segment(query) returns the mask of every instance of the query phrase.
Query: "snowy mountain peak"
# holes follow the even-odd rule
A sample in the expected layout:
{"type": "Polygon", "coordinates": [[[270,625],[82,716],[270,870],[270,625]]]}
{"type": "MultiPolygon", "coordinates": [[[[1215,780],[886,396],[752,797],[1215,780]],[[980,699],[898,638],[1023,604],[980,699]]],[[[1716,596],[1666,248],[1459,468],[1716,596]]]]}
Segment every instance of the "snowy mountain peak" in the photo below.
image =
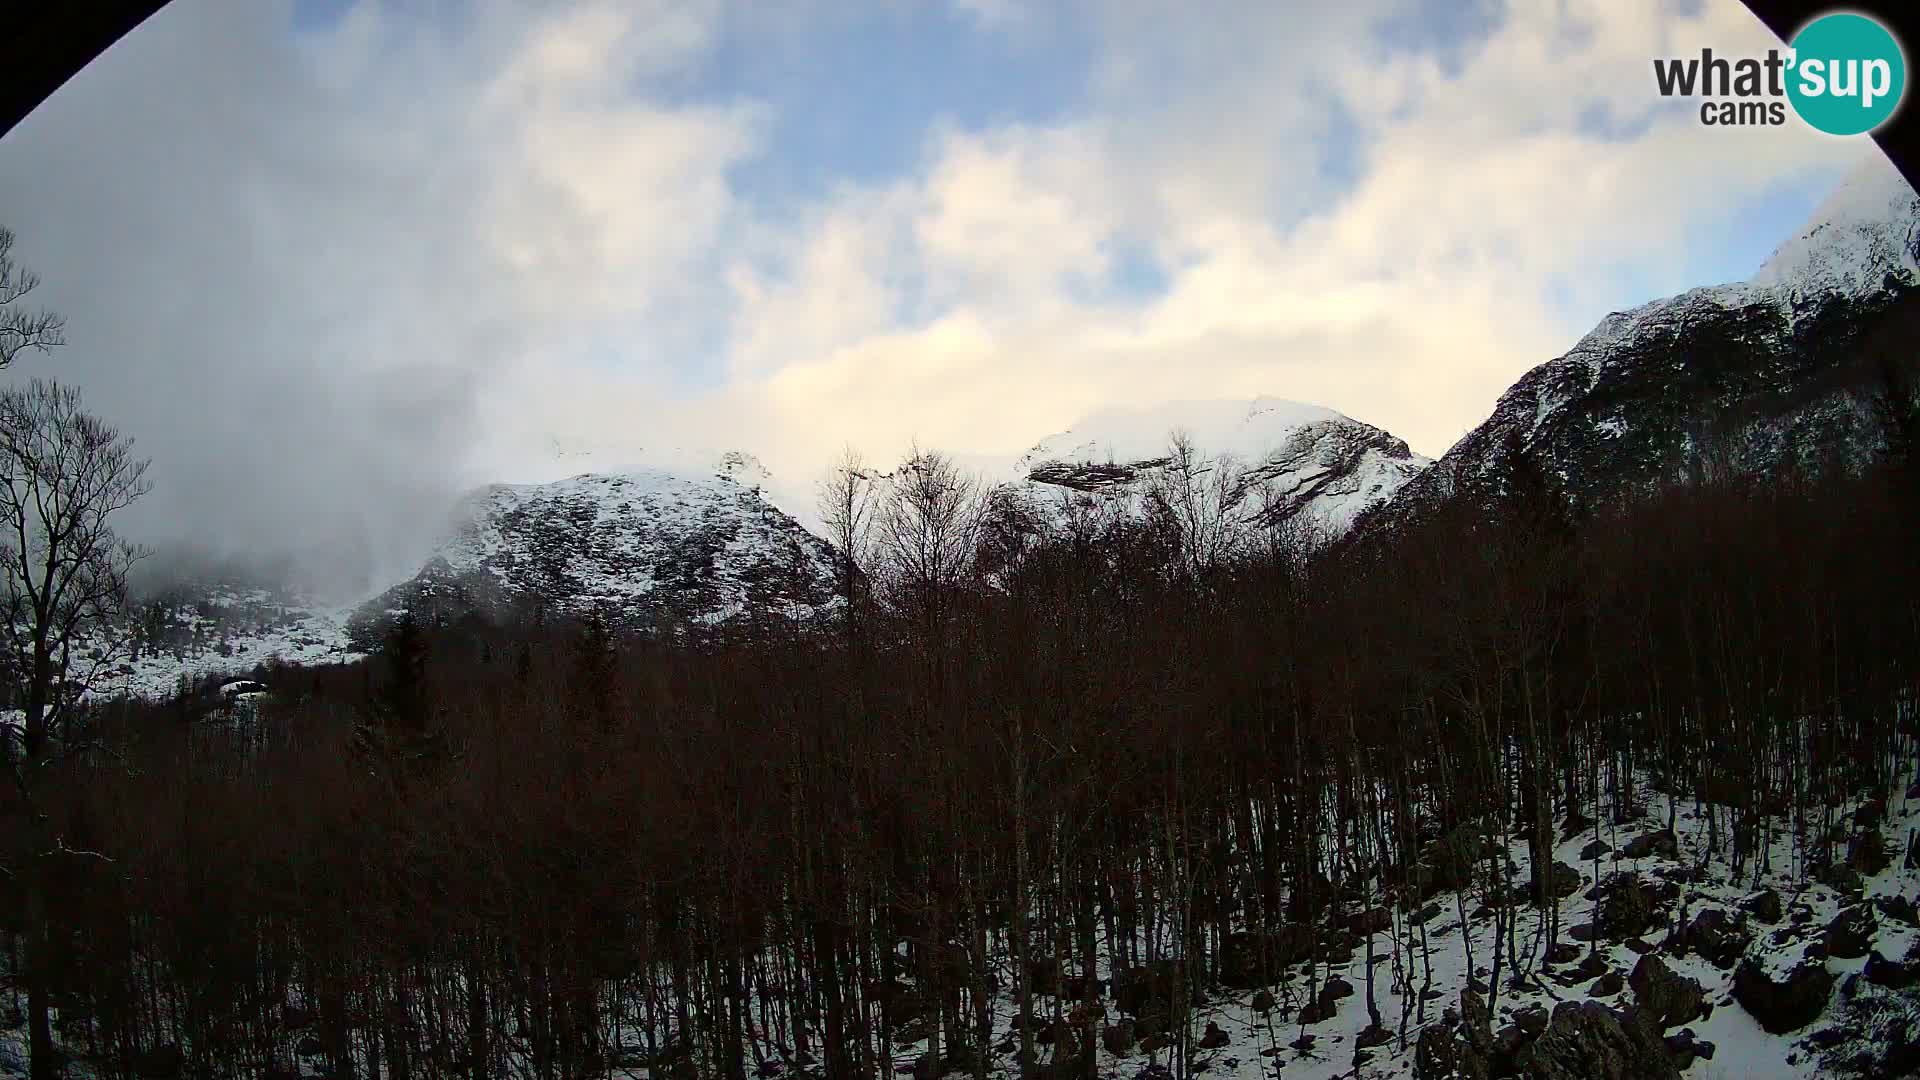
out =
{"type": "Polygon", "coordinates": [[[1920,199],[1894,166],[1880,152],[1870,153],[1819,207],[1807,223],[1771,255],[1749,282],[1762,288],[1791,290],[1803,297],[1829,292],[1857,293],[1877,287],[1889,273],[1920,270],[1920,199]]]}
{"type": "Polygon", "coordinates": [[[529,605],[576,613],[599,609],[627,626],[714,625],[770,613],[803,619],[832,601],[830,547],[766,500],[757,485],[767,473],[751,456],[734,453],[701,476],[649,465],[579,475],[547,483],[494,485],[477,491],[462,504],[450,534],[419,574],[369,603],[362,613],[368,621],[400,608],[429,613],[498,613],[529,605]]]}
{"type": "Polygon", "coordinates": [[[1396,497],[1395,514],[1435,503],[1500,472],[1514,436],[1589,502],[1604,501],[1626,490],[1679,477],[1708,448],[1755,473],[1834,460],[1859,461],[1881,442],[1868,400],[1875,391],[1874,372],[1863,367],[1859,344],[1913,296],[1920,267],[1920,198],[1886,159],[1875,150],[1748,282],[1701,287],[1607,316],[1564,355],[1533,368],[1501,395],[1490,418],[1461,439],[1428,471],[1396,497]]]}
{"type": "Polygon", "coordinates": [[[1034,471],[1056,463],[1132,465],[1164,457],[1172,433],[1184,430],[1210,455],[1230,454],[1243,460],[1260,459],[1308,425],[1346,419],[1331,409],[1266,396],[1251,400],[1201,400],[1174,402],[1147,408],[1098,410],[1066,430],[1042,440],[1016,463],[1020,479],[1030,478],[1034,471]]]}
{"type": "Polygon", "coordinates": [[[536,470],[551,475],[553,465],[568,470],[570,479],[590,475],[642,474],[657,472],[694,478],[716,477],[750,488],[763,487],[772,480],[773,473],[753,454],[737,450],[717,451],[694,447],[649,445],[636,442],[606,441],[554,436],[549,438],[545,455],[547,468],[536,470]]]}
{"type": "Polygon", "coordinates": [[[1187,434],[1198,452],[1208,458],[1230,457],[1245,468],[1247,489],[1258,486],[1271,496],[1261,504],[1280,519],[1296,519],[1325,535],[1341,533],[1365,510],[1386,500],[1430,463],[1396,437],[1328,408],[1269,397],[1250,400],[1183,401],[1146,409],[1101,411],[1042,441],[1018,460],[1016,482],[1037,494],[1064,498],[1071,492],[1097,492],[1132,498],[1164,464],[1173,434],[1187,434]]]}

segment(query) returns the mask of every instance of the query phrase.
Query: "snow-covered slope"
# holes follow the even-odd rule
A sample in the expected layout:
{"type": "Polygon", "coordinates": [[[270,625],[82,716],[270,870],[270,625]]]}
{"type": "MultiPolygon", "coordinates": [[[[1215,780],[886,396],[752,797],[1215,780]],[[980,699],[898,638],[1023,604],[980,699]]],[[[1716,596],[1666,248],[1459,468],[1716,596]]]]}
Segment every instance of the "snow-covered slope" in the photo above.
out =
{"type": "Polygon", "coordinates": [[[546,484],[498,485],[477,492],[460,506],[449,534],[420,572],[363,607],[358,621],[365,625],[401,608],[432,616],[539,609],[578,614],[597,609],[627,627],[710,626],[765,615],[805,619],[832,602],[831,548],[765,500],[757,484],[767,475],[758,462],[744,455],[724,455],[705,476],[641,466],[581,475],[546,484]]]}
{"type": "MultiPolygon", "coordinates": [[[[327,602],[295,592],[218,582],[180,583],[162,593],[144,597],[132,613],[133,635],[128,647],[116,656],[107,656],[92,689],[102,695],[163,696],[174,691],[181,681],[248,671],[271,664],[309,665],[350,661],[360,657],[349,645],[346,627],[353,606],[327,602]]],[[[98,652],[90,646],[83,654],[98,652]]]]}
{"type": "Polygon", "coordinates": [[[1099,412],[1038,444],[1017,462],[1014,482],[1038,500],[1061,499],[1076,491],[1135,497],[1166,463],[1172,435],[1183,432],[1202,456],[1211,459],[1230,458],[1245,471],[1243,488],[1250,494],[1256,487],[1264,490],[1261,500],[1247,499],[1244,513],[1265,512],[1271,519],[1296,520],[1327,536],[1343,532],[1361,512],[1386,500],[1430,463],[1392,435],[1323,407],[1264,397],[1249,401],[1190,401],[1143,410],[1099,412]]]}
{"type": "Polygon", "coordinates": [[[1576,494],[1591,502],[1680,473],[1707,454],[1744,471],[1765,471],[1835,459],[1858,460],[1880,442],[1869,399],[1877,389],[1863,342],[1890,332],[1890,321],[1911,318],[1920,259],[1920,200],[1883,155],[1871,154],[1802,227],[1746,282],[1699,288],[1608,316],[1565,355],[1534,368],[1501,396],[1490,418],[1459,441],[1428,471],[1402,491],[1383,520],[1416,510],[1499,471],[1511,439],[1539,454],[1576,494]]]}

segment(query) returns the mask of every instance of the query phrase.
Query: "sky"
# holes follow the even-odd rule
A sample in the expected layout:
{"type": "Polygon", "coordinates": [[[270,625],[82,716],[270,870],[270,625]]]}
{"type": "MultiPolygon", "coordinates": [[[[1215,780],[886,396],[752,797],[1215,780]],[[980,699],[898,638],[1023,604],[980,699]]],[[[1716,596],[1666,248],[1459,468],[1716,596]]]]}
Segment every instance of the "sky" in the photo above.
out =
{"type": "Polygon", "coordinates": [[[155,491],[131,513],[135,534],[234,549],[322,549],[380,579],[410,568],[454,493],[479,482],[554,479],[589,461],[739,449],[760,457],[794,507],[846,445],[884,463],[917,442],[985,462],[1007,460],[1091,412],[1185,400],[1273,396],[1331,406],[1436,455],[1489,414],[1498,393],[1529,368],[1564,352],[1604,315],[1687,287],[1746,278],[1872,145],[1788,127],[1711,130],[1653,92],[1652,57],[1761,51],[1776,42],[1737,0],[1355,1],[1338,5],[1140,0],[621,0],[174,0],[0,139],[0,216],[68,323],[68,345],[7,374],[71,379],[154,460],[155,491]]]}

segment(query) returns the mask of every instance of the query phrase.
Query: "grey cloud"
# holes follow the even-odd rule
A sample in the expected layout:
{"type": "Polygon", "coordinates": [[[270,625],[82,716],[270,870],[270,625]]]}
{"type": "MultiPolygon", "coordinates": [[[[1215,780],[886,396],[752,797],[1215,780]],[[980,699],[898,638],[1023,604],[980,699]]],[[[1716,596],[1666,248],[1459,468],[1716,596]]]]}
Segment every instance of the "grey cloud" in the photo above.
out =
{"type": "Polygon", "coordinates": [[[0,217],[19,233],[18,255],[43,274],[42,299],[68,316],[68,346],[21,363],[8,377],[50,375],[82,385],[92,410],[120,425],[154,461],[155,491],[128,515],[127,531],[156,544],[190,539],[215,551],[317,551],[350,579],[383,576],[413,557],[464,477],[482,385],[524,343],[484,234],[483,141],[461,137],[460,116],[437,99],[400,90],[407,71],[385,85],[333,85],[290,35],[285,5],[178,0],[73,80],[0,144],[0,217]]]}

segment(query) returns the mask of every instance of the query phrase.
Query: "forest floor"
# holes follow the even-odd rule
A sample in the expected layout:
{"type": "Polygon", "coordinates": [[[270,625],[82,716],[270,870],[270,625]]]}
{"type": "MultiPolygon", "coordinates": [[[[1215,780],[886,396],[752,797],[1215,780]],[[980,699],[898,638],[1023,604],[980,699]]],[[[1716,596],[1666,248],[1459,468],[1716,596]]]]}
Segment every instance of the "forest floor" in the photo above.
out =
{"type": "MultiPolygon", "coordinates": [[[[1885,843],[1884,869],[1809,882],[1791,832],[1773,835],[1768,869],[1733,874],[1727,858],[1726,812],[1720,812],[1719,853],[1710,852],[1707,817],[1684,799],[1676,810],[1671,844],[1661,843],[1671,807],[1667,796],[1647,791],[1645,814],[1558,842],[1554,856],[1581,876],[1558,906],[1562,963],[1542,963],[1537,948],[1544,911],[1522,906],[1514,932],[1528,977],[1516,982],[1508,957],[1489,1018],[1498,1044],[1525,1043],[1564,1002],[1593,1001],[1616,1010],[1651,1007],[1633,974],[1650,957],[1700,988],[1697,1010],[1683,987],[1669,1012],[1685,1018],[1664,1026],[1667,1046],[1687,1078],[1866,1076],[1910,1075],[1882,1063],[1920,1036],[1920,874],[1902,856],[1920,823],[1920,785],[1892,795],[1876,826],[1885,843]],[[1775,1020],[1774,1034],[1734,995],[1735,976],[1744,963],[1770,981],[1747,996],[1801,1016],[1775,1020]],[[1618,905],[1611,882],[1634,880],[1645,905],[1618,905]],[[1786,975],[1799,968],[1802,981],[1789,985],[1786,975]]],[[[1388,1041],[1363,1050],[1359,1045],[1371,1022],[1365,1003],[1367,948],[1363,938],[1350,959],[1295,965],[1266,993],[1212,994],[1193,1014],[1192,1074],[1223,1078],[1415,1078],[1421,1029],[1458,1017],[1466,989],[1488,997],[1494,942],[1493,914],[1473,892],[1438,894],[1426,908],[1427,958],[1394,943],[1413,927],[1405,912],[1373,937],[1376,1000],[1388,1041]],[[1299,1006],[1318,999],[1331,1016],[1302,1024],[1299,1006]]],[[[0,996],[0,1077],[27,1075],[22,999],[0,996]]],[[[1171,1076],[1169,1050],[1145,1053],[1137,1042],[1121,1053],[1099,1049],[1098,1071],[1105,1078],[1171,1076]]],[[[995,1001],[995,1041],[1004,1052],[1012,1044],[1018,1004],[1005,992],[995,1001]]],[[[925,1041],[894,1044],[895,1070],[908,1074],[928,1049],[925,1041]]],[[[1507,853],[1524,881],[1527,852],[1518,838],[1507,853]]],[[[778,1050],[763,1045],[771,1077],[788,1071],[778,1050]]],[[[1013,1075],[1013,1054],[1001,1053],[990,1070],[996,1077],[1013,1075]]],[[[648,1068],[612,1068],[612,1077],[653,1080],[648,1068]]],[[[1108,1025],[1123,1019],[1110,995],[1105,997],[1108,1025]]],[[[1851,821],[1858,805],[1835,810],[1835,821],[1851,821]]],[[[94,1072],[74,1061],[68,1075],[87,1078],[94,1072]]],[[[300,1073],[318,1077],[318,1061],[306,1060],[300,1073]]],[[[1036,998],[1035,1015],[1046,1014],[1051,1000],[1036,998]]]]}

